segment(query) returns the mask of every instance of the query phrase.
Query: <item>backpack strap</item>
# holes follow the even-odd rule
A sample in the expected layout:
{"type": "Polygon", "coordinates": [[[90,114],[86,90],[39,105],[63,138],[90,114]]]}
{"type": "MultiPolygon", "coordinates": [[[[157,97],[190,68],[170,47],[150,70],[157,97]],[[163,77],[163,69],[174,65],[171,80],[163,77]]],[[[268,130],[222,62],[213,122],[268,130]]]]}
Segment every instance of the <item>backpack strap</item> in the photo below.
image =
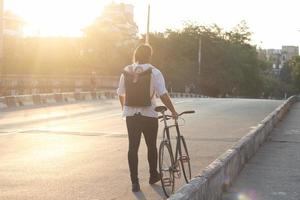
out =
{"type": "Polygon", "coordinates": [[[136,73],[133,71],[133,67],[131,66],[129,66],[129,71],[127,70],[123,70],[123,74],[125,75],[129,75],[133,77],[133,81],[135,84],[138,80],[140,76],[146,75],[150,73],[150,74],[152,73],[152,69],[150,68],[140,73],[136,73]]]}

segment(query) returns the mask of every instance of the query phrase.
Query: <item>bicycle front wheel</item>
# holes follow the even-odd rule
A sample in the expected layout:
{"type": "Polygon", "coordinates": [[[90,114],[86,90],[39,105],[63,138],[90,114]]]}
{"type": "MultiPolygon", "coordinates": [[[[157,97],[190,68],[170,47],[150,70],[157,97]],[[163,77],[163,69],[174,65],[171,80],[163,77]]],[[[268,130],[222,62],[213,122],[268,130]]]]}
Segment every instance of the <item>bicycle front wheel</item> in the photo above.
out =
{"type": "Polygon", "coordinates": [[[172,154],[171,153],[170,145],[168,142],[164,141],[162,141],[160,145],[159,152],[159,169],[161,176],[161,181],[163,190],[166,196],[168,197],[174,193],[175,184],[173,167],[174,165],[174,159],[172,154]]]}
{"type": "Polygon", "coordinates": [[[181,148],[180,162],[182,167],[183,174],[186,182],[187,184],[191,179],[191,171],[190,158],[188,153],[187,146],[185,140],[183,136],[180,136],[181,148]]]}

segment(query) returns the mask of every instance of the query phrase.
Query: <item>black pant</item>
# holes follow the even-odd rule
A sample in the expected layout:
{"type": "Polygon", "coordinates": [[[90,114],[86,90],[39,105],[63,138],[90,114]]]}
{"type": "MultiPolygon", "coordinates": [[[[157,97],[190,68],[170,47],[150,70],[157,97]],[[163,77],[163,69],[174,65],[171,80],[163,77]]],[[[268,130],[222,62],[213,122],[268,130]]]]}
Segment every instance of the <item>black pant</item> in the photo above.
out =
{"type": "Polygon", "coordinates": [[[158,128],[158,118],[147,117],[140,115],[136,115],[134,116],[126,117],[126,121],[129,141],[128,162],[129,163],[130,175],[132,183],[138,182],[138,151],[141,137],[141,133],[143,133],[147,147],[148,151],[148,159],[150,174],[151,177],[157,175],[157,149],[156,144],[158,128]]]}

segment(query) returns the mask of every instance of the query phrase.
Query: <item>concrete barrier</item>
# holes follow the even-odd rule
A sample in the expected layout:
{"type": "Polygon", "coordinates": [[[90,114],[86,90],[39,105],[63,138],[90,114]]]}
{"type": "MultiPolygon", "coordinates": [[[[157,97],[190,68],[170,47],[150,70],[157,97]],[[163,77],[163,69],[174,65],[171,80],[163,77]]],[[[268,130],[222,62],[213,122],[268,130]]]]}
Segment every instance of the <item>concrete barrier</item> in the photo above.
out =
{"type": "Polygon", "coordinates": [[[198,95],[200,94],[188,93],[181,93],[171,92],[173,93],[169,93],[170,97],[175,98],[198,98],[202,97],[201,98],[205,96],[198,95]]]}
{"type": "Polygon", "coordinates": [[[97,96],[99,100],[101,100],[106,99],[105,92],[101,91],[103,92],[97,92],[97,96]]]}
{"type": "Polygon", "coordinates": [[[84,100],[88,101],[93,100],[92,97],[92,96],[91,92],[81,92],[82,95],[84,100]]]}
{"type": "Polygon", "coordinates": [[[54,98],[57,104],[58,103],[62,103],[64,101],[63,96],[63,94],[61,93],[56,93],[54,94],[54,98]]]}
{"type": "Polygon", "coordinates": [[[263,120],[256,127],[243,137],[228,150],[214,161],[202,171],[199,175],[194,178],[187,184],[183,186],[174,194],[168,200],[220,200],[224,191],[228,188],[250,158],[257,152],[259,148],[266,140],[273,129],[289,110],[292,105],[298,100],[299,102],[299,96],[292,96],[271,113],[263,120]]]}
{"type": "Polygon", "coordinates": [[[40,95],[38,94],[36,95],[32,95],[32,98],[33,104],[38,105],[42,104],[42,100],[40,95]]]}
{"type": "Polygon", "coordinates": [[[44,104],[46,104],[51,103],[49,104],[54,103],[56,103],[55,96],[55,94],[50,93],[48,94],[40,94],[41,98],[41,102],[44,104]]]}
{"type": "Polygon", "coordinates": [[[92,100],[97,100],[97,94],[94,90],[92,93],[91,91],[91,96],[92,100]]]}
{"type": "Polygon", "coordinates": [[[76,93],[71,92],[67,92],[65,93],[60,93],[62,94],[63,102],[67,103],[70,102],[75,102],[76,100],[76,98],[74,94],[76,93]]]}
{"type": "Polygon", "coordinates": [[[0,108],[5,108],[6,107],[5,98],[4,97],[0,97],[0,108]]]}
{"type": "MultiPolygon", "coordinates": [[[[114,99],[118,96],[117,95],[115,90],[104,90],[106,91],[78,92],[55,93],[40,94],[28,95],[8,96],[4,97],[0,97],[0,108],[11,107],[30,105],[50,104],[57,103],[61,103],[81,101],[97,100],[114,99]]],[[[203,98],[203,96],[197,94],[183,93],[170,93],[170,96],[174,98],[194,98],[198,97],[203,98]]]]}
{"type": "Polygon", "coordinates": [[[16,97],[14,96],[6,96],[5,99],[5,103],[7,106],[8,107],[15,107],[17,105],[16,101],[16,97]]]}
{"type": "Polygon", "coordinates": [[[17,106],[21,106],[34,105],[33,95],[17,95],[19,96],[15,96],[17,106]]]}
{"type": "Polygon", "coordinates": [[[85,100],[84,95],[83,96],[81,92],[76,92],[73,94],[76,101],[81,101],[85,100]]]}

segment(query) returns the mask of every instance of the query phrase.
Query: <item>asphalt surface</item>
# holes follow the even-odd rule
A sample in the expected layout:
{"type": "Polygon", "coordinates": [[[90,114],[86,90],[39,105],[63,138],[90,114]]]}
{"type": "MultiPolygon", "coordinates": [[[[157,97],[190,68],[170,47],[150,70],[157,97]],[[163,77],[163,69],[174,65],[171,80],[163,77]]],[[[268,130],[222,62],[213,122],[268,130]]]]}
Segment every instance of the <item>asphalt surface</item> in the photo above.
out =
{"type": "MultiPolygon", "coordinates": [[[[149,176],[148,169],[146,146],[142,139],[139,154],[139,175],[141,186],[141,192],[132,194],[127,162],[127,147],[128,143],[125,122],[122,118],[117,100],[104,100],[96,102],[86,102],[45,107],[29,107],[21,109],[6,109],[0,111],[0,200],[25,200],[30,199],[51,200],[55,199],[88,200],[151,199],[155,200],[164,198],[160,184],[149,186],[148,181],[149,176]]],[[[192,176],[196,175],[205,167],[231,146],[278,106],[283,101],[271,100],[231,99],[174,99],[176,109],[180,112],[187,110],[195,110],[197,114],[187,115],[180,122],[182,132],[186,139],[190,153],[192,166],[192,176]]],[[[184,183],[180,180],[176,182],[178,188],[184,183]]],[[[158,141],[158,144],[161,138],[161,126],[158,141]]]]}
{"type": "Polygon", "coordinates": [[[270,138],[245,167],[232,186],[223,196],[223,200],[300,200],[300,150],[300,126],[299,122],[300,116],[300,101],[293,106],[288,114],[284,119],[273,131],[270,138]]]}

